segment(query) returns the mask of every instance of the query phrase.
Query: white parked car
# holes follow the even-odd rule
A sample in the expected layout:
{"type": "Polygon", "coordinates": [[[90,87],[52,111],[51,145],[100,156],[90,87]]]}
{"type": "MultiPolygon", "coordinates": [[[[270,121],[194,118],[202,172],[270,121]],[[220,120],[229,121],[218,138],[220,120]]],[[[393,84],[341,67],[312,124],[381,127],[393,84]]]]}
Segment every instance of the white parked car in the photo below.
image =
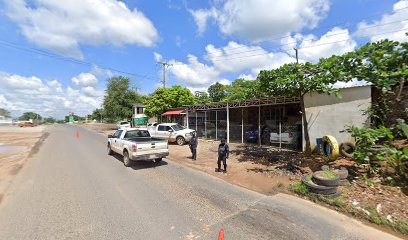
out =
{"type": "Polygon", "coordinates": [[[170,142],[176,142],[179,146],[183,145],[191,140],[193,132],[195,132],[195,130],[191,129],[187,129],[184,127],[176,123],[160,123],[162,124],[154,123],[150,123],[152,124],[148,124],[148,130],[150,134],[153,138],[165,139],[169,141],[170,142]]]}
{"type": "Polygon", "coordinates": [[[118,129],[124,129],[129,128],[131,127],[129,122],[125,121],[121,121],[117,123],[118,129]]]}
{"type": "Polygon", "coordinates": [[[297,136],[297,135],[291,132],[282,132],[280,136],[279,133],[274,133],[273,131],[270,135],[270,142],[273,143],[279,142],[281,141],[283,143],[291,143],[295,141],[297,136]]]}
{"type": "Polygon", "coordinates": [[[134,161],[151,161],[160,162],[164,158],[169,155],[168,146],[168,142],[161,140],[153,140],[150,135],[147,129],[126,128],[128,129],[120,129],[116,131],[113,135],[108,135],[107,147],[107,151],[110,156],[114,153],[120,154],[123,158],[124,166],[131,166],[134,161]]]}

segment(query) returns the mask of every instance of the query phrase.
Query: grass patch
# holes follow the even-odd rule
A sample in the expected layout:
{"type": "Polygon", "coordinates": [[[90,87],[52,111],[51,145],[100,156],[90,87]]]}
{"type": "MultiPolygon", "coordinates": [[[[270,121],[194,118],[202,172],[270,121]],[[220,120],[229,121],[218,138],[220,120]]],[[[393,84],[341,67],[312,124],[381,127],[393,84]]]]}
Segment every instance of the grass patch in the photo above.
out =
{"type": "Polygon", "coordinates": [[[290,184],[289,186],[289,190],[300,195],[306,196],[309,192],[307,188],[304,184],[300,183],[293,183],[295,184],[290,184]]]}
{"type": "Polygon", "coordinates": [[[281,182],[277,182],[276,187],[279,188],[284,188],[284,184],[281,182]]]}
{"type": "Polygon", "coordinates": [[[323,171],[322,174],[325,178],[330,179],[334,179],[338,176],[333,172],[329,171],[323,171]]]}

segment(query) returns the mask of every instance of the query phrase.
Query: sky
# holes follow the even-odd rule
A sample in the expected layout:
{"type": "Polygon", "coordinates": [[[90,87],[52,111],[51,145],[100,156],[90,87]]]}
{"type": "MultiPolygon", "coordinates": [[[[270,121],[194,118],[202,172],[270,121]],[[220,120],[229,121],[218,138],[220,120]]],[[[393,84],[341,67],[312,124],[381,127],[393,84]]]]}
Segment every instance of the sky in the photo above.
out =
{"type": "MultiPolygon", "coordinates": [[[[319,58],[342,54],[351,51],[368,42],[389,39],[408,42],[408,0],[213,0],[207,1],[189,0],[63,0],[0,0],[0,107],[11,111],[13,117],[19,117],[23,112],[34,111],[45,117],[50,116],[61,119],[70,112],[80,115],[89,114],[95,109],[100,107],[105,93],[107,79],[113,76],[122,75],[131,79],[131,88],[142,94],[149,94],[162,84],[162,68],[158,61],[171,63],[166,72],[167,86],[180,85],[193,91],[202,91],[215,82],[227,84],[239,78],[254,80],[260,70],[276,68],[284,64],[296,61],[293,48],[299,48],[299,61],[317,62],[319,58]]],[[[360,83],[352,82],[337,86],[345,87],[360,83]]]]}

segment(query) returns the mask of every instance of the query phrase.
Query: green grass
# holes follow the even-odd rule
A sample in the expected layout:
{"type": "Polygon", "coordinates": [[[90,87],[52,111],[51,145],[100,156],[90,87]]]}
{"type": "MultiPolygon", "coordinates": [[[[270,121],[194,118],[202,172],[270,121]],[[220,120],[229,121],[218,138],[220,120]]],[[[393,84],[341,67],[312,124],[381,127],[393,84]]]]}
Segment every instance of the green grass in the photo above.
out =
{"type": "Polygon", "coordinates": [[[329,171],[323,171],[322,175],[326,178],[330,179],[334,179],[338,176],[333,172],[329,171]]]}
{"type": "Polygon", "coordinates": [[[289,186],[289,190],[291,190],[291,191],[300,195],[307,195],[309,192],[307,188],[304,184],[300,183],[294,183],[289,186]]]}
{"type": "Polygon", "coordinates": [[[370,205],[367,205],[363,207],[370,213],[369,215],[365,215],[366,217],[369,221],[379,225],[385,225],[389,226],[394,229],[394,230],[408,235],[408,221],[395,220],[391,221],[390,221],[386,218],[380,215],[374,207],[370,205]]]}
{"type": "Polygon", "coordinates": [[[307,181],[305,182],[311,183],[312,181],[312,176],[307,176],[305,180],[307,181]]]}

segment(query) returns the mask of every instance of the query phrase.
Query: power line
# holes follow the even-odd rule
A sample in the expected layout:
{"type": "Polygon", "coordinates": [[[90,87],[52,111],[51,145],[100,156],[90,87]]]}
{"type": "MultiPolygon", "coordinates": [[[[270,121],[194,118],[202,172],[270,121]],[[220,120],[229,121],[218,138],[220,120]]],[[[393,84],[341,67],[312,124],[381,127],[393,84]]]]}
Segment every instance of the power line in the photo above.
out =
{"type": "Polygon", "coordinates": [[[59,60],[87,66],[98,66],[98,68],[115,72],[123,74],[140,78],[145,78],[155,80],[152,78],[146,77],[140,74],[133,73],[109,67],[104,66],[89,62],[68,57],[67,57],[49,52],[42,50],[34,48],[29,48],[20,46],[16,44],[3,40],[0,39],[0,45],[1,45],[12,48],[22,51],[28,52],[41,55],[59,60]]]}
{"type": "MultiPolygon", "coordinates": [[[[271,53],[267,52],[265,53],[257,54],[246,56],[239,57],[235,58],[230,58],[214,60],[214,62],[219,61],[232,60],[236,59],[247,58],[256,56],[267,55],[271,53]]],[[[311,48],[320,46],[325,45],[337,43],[352,40],[350,39],[346,39],[344,40],[343,40],[332,42],[325,43],[312,45],[299,48],[298,48],[299,50],[307,48],[311,48]]],[[[382,35],[390,33],[406,31],[408,28],[404,28],[396,31],[391,31],[378,34],[366,35],[362,35],[359,37],[365,37],[382,35]]]]}
{"type": "MultiPolygon", "coordinates": [[[[367,20],[368,18],[372,18],[377,16],[382,15],[386,13],[394,12],[394,13],[402,11],[408,9],[408,7],[404,7],[396,10],[392,10],[380,12],[377,13],[372,15],[359,18],[354,18],[356,19],[341,22],[329,25],[323,26],[313,29],[313,31],[331,28],[334,27],[343,25],[348,23],[359,22],[363,20],[367,20]]],[[[285,34],[287,35],[282,35],[278,37],[270,39],[267,40],[271,41],[279,40],[281,39],[288,38],[292,35],[285,34]]],[[[230,48],[230,50],[238,49],[248,47],[246,46],[239,46],[241,47],[230,48]]],[[[212,54],[207,54],[210,55],[212,54]]]]}
{"type": "MultiPolygon", "coordinates": [[[[245,51],[237,52],[229,54],[226,54],[222,56],[215,58],[211,59],[211,61],[214,61],[220,59],[226,59],[223,57],[227,56],[231,56],[250,52],[265,51],[265,49],[261,48],[257,48],[259,49],[253,49],[245,51]]],[[[408,20],[408,19],[402,19],[404,20],[395,21],[382,24],[379,24],[371,26],[370,27],[360,28],[360,30],[363,30],[372,28],[379,27],[396,23],[400,23],[408,20]]],[[[342,32],[338,33],[330,34],[325,35],[325,37],[329,37],[347,34],[349,34],[349,32],[342,32]]],[[[277,45],[280,46],[278,47],[289,45],[296,44],[297,42],[298,41],[295,41],[291,42],[277,45]]],[[[305,42],[310,42],[316,40],[314,39],[306,39],[302,41],[305,42]]],[[[207,56],[213,54],[209,53],[211,54],[207,54],[207,56]]]]}

